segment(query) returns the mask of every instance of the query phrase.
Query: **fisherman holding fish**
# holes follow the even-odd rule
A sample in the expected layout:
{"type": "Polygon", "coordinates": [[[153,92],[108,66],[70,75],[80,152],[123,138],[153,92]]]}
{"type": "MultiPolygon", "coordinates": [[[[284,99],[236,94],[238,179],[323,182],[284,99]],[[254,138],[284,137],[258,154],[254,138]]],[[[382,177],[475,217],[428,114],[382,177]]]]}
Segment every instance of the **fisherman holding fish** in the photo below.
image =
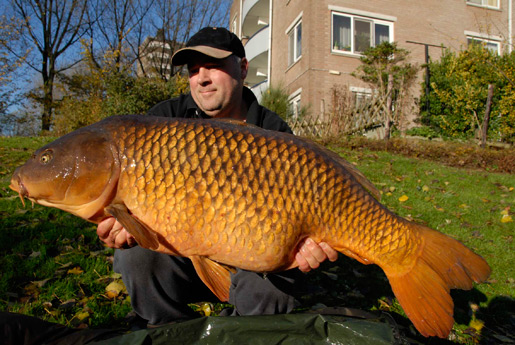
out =
{"type": "MultiPolygon", "coordinates": [[[[185,47],[177,51],[172,58],[172,64],[178,66],[187,64],[189,75],[190,93],[157,104],[147,114],[153,116],[194,118],[223,118],[243,121],[270,130],[291,133],[291,129],[277,114],[259,105],[255,95],[243,84],[248,72],[248,64],[243,45],[236,35],[223,28],[206,27],[190,38],[185,47]]],[[[187,304],[202,301],[215,301],[216,297],[199,278],[192,263],[189,259],[156,252],[137,246],[135,240],[114,217],[110,217],[101,222],[97,229],[98,237],[109,246],[116,249],[114,259],[114,270],[120,273],[131,297],[133,310],[151,326],[189,319],[198,316],[187,304]]],[[[257,273],[238,269],[231,277],[229,301],[236,308],[232,311],[224,310],[224,315],[255,315],[285,313],[291,312],[297,303],[295,297],[303,273],[316,268],[325,260],[336,261],[338,253],[325,242],[317,243],[309,238],[300,243],[295,257],[299,270],[292,270],[264,276],[257,273]]]]}

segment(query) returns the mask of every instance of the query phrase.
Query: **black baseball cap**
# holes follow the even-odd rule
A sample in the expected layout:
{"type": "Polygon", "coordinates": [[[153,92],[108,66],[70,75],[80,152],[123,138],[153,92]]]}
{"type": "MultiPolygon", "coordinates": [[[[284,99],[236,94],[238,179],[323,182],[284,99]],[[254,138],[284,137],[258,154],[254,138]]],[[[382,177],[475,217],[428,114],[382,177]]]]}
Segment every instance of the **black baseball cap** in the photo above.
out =
{"type": "Polygon", "coordinates": [[[214,27],[205,27],[191,37],[187,42],[185,47],[175,52],[172,58],[172,64],[176,66],[187,64],[189,58],[193,52],[199,52],[205,55],[218,59],[223,59],[233,54],[241,58],[245,57],[245,51],[240,39],[235,34],[224,28],[214,27]]]}

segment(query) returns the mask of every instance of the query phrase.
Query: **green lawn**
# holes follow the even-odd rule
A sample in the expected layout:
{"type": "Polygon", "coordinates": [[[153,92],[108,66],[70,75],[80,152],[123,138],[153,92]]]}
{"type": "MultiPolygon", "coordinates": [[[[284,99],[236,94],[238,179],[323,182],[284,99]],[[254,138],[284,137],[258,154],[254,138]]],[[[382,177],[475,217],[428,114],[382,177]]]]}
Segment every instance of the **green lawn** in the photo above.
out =
{"type": "MultiPolygon", "coordinates": [[[[514,334],[513,324],[515,305],[515,254],[513,243],[515,231],[515,213],[515,175],[499,174],[446,167],[438,163],[403,157],[387,153],[331,147],[357,166],[382,192],[382,202],[397,213],[457,238],[485,258],[494,270],[488,283],[478,285],[471,291],[454,291],[456,324],[452,342],[475,344],[482,335],[484,343],[501,343],[514,334]]],[[[110,327],[122,324],[122,319],[131,308],[129,298],[118,283],[120,278],[111,272],[112,250],[104,248],[96,237],[95,226],[63,212],[28,203],[24,208],[16,194],[8,188],[10,177],[15,168],[31,155],[34,150],[51,139],[45,138],[0,138],[0,269],[0,310],[23,313],[70,326],[110,327]]],[[[403,328],[411,325],[394,299],[384,274],[376,266],[364,266],[343,256],[338,262],[324,264],[321,269],[308,274],[309,282],[319,288],[304,299],[307,308],[314,305],[341,306],[389,312],[403,328]]],[[[406,328],[409,336],[415,336],[406,328]]]]}

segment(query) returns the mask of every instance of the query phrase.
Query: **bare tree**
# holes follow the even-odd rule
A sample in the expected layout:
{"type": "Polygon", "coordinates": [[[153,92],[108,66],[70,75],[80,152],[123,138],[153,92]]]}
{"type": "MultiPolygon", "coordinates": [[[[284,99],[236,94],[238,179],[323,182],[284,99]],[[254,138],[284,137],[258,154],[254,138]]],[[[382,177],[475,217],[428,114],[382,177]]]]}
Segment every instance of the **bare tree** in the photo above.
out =
{"type": "MultiPolygon", "coordinates": [[[[23,21],[24,28],[23,37],[30,46],[34,47],[37,57],[26,60],[29,67],[35,70],[41,75],[43,83],[43,93],[39,100],[43,105],[42,118],[42,130],[49,130],[51,125],[54,102],[53,98],[55,77],[60,73],[72,67],[79,62],[80,58],[60,64],[64,53],[77,43],[84,33],[84,21],[88,0],[12,0],[13,9],[16,16],[23,21]]],[[[17,54],[16,50],[11,53],[17,54]]]]}
{"type": "Polygon", "coordinates": [[[146,75],[153,74],[157,74],[165,80],[176,74],[180,69],[171,67],[171,58],[174,52],[182,47],[191,35],[202,27],[209,26],[226,26],[228,22],[229,10],[231,1],[227,0],[155,0],[155,5],[152,24],[154,32],[158,33],[153,37],[149,37],[140,48],[138,55],[138,65],[141,72],[146,75]],[[152,56],[152,63],[149,67],[153,70],[148,71],[148,64],[144,64],[144,59],[148,57],[149,51],[152,56]]]}
{"type": "Polygon", "coordinates": [[[147,19],[154,4],[154,0],[98,0],[90,2],[89,20],[90,26],[88,30],[90,37],[90,49],[95,65],[99,67],[109,64],[111,68],[117,71],[126,68],[131,68],[137,58],[137,48],[141,43],[147,27],[147,19]]]}
{"type": "Polygon", "coordinates": [[[19,20],[13,17],[0,16],[0,114],[4,115],[8,107],[17,101],[14,97],[18,88],[17,83],[13,83],[13,79],[20,78],[18,68],[25,62],[30,50],[19,45],[21,35],[23,28],[19,20]],[[16,47],[17,56],[13,55],[10,50],[16,47]]]}

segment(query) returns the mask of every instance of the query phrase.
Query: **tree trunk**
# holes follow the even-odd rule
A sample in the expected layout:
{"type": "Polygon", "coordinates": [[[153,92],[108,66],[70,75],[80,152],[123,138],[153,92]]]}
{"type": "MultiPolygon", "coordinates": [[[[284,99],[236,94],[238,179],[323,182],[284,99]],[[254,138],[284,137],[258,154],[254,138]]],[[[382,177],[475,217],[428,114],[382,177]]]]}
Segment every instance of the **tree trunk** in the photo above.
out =
{"type": "Polygon", "coordinates": [[[52,87],[50,83],[45,83],[44,88],[43,102],[42,125],[42,131],[49,131],[51,126],[52,121],[53,103],[53,92],[52,87]]]}
{"type": "Polygon", "coordinates": [[[493,84],[489,84],[488,89],[488,93],[486,105],[485,113],[483,121],[481,137],[481,147],[484,148],[486,147],[487,134],[488,130],[490,115],[491,110],[491,106],[493,95],[494,86],[493,84]]]}
{"type": "Polygon", "coordinates": [[[391,135],[392,113],[393,81],[393,75],[389,73],[388,77],[387,94],[386,114],[385,129],[384,140],[387,141],[389,140],[391,135]]]}

